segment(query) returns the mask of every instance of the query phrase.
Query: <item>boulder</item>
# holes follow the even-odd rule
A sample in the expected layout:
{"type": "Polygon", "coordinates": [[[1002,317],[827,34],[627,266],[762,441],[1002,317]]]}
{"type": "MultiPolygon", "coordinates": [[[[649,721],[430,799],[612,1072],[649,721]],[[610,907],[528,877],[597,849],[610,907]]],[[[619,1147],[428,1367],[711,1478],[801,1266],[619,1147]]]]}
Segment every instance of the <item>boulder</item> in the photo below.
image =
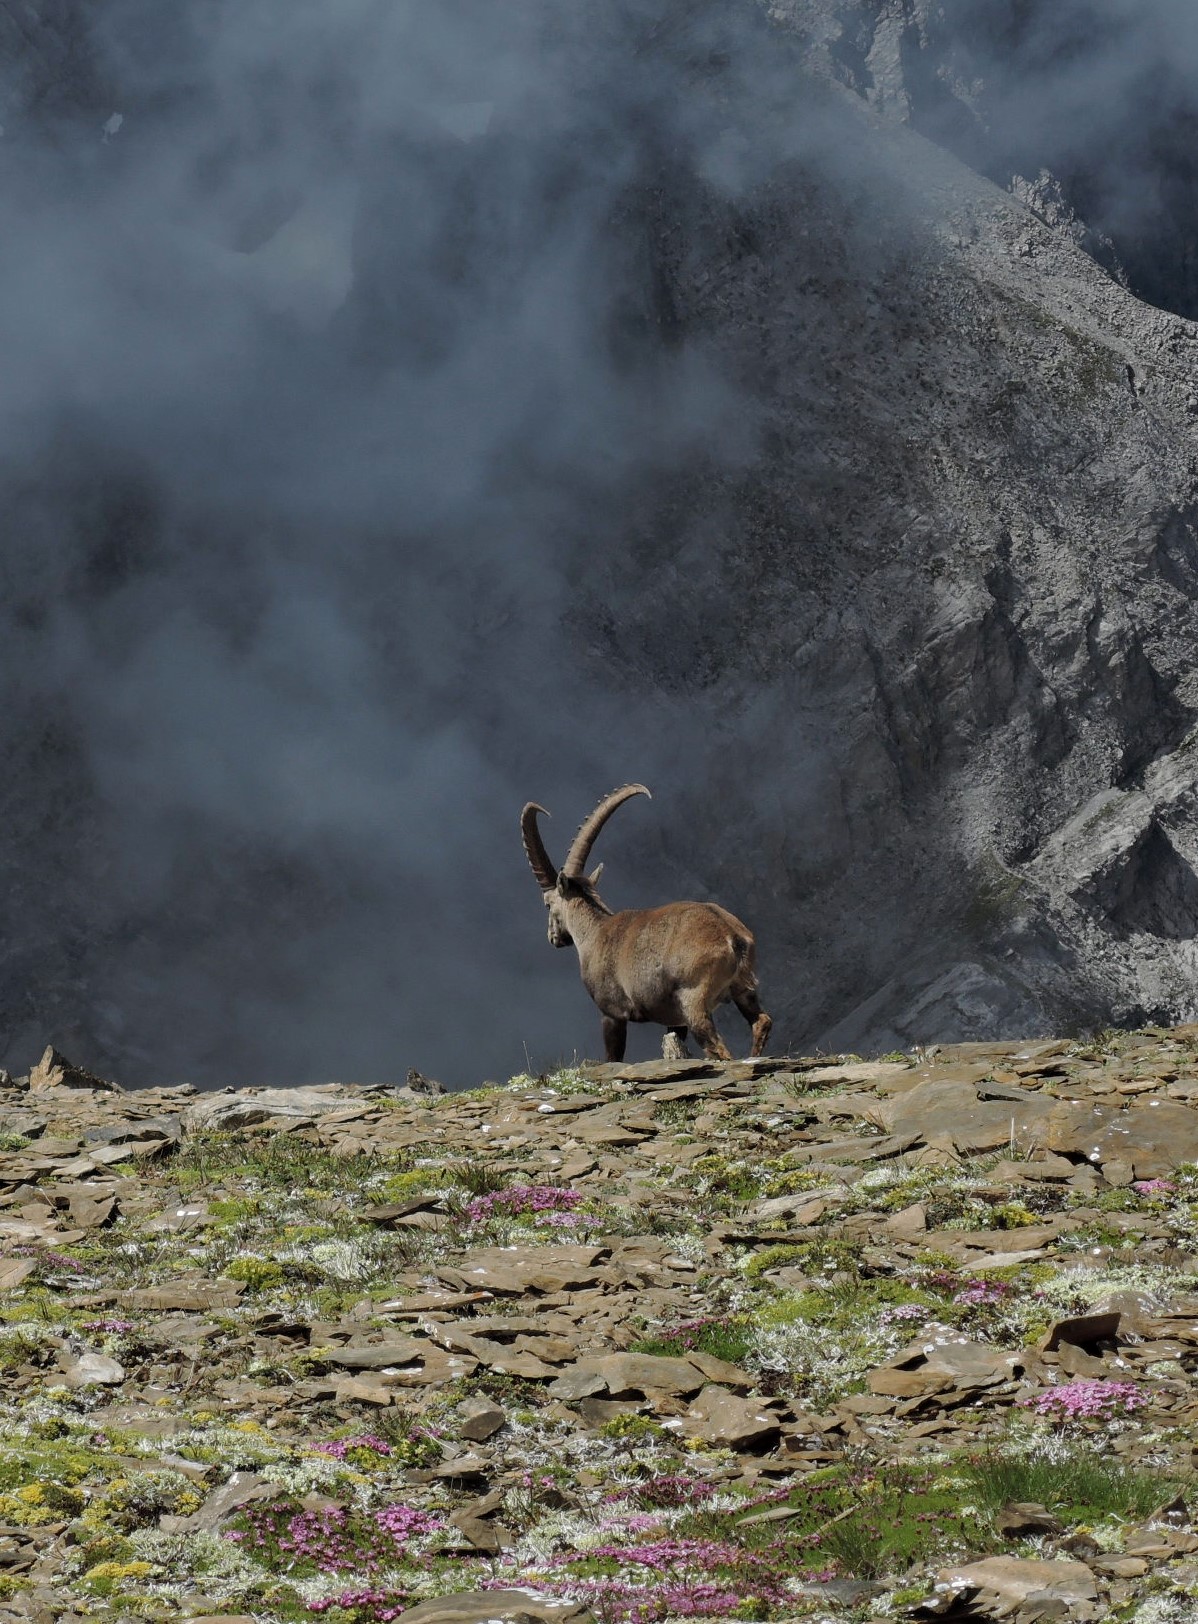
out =
{"type": "Polygon", "coordinates": [[[1198,1112],[1188,1105],[1168,1100],[1135,1101],[1121,1108],[1104,1102],[1059,1102],[1049,1122],[1044,1142],[1051,1151],[1084,1155],[1099,1167],[1111,1159],[1130,1164],[1136,1180],[1166,1176],[1182,1163],[1198,1161],[1198,1112]]]}
{"type": "Polygon", "coordinates": [[[459,1409],[459,1434],[462,1438],[476,1442],[484,1441],[492,1436],[506,1424],[507,1418],[503,1409],[496,1403],[476,1395],[465,1402],[459,1409]]]}
{"type": "Polygon", "coordinates": [[[761,1452],[776,1446],[780,1436],[779,1417],[763,1407],[761,1401],[741,1398],[718,1386],[712,1385],[704,1388],[687,1412],[685,1427],[688,1435],[705,1443],[729,1448],[739,1453],[761,1452]]]}
{"type": "Polygon", "coordinates": [[[120,1084],[101,1078],[81,1067],[77,1066],[49,1045],[29,1074],[28,1084],[31,1092],[38,1092],[57,1087],[74,1088],[109,1093],[120,1092],[120,1084]]]}
{"type": "Polygon", "coordinates": [[[331,1092],[319,1087],[280,1088],[260,1090],[204,1094],[186,1109],[183,1120],[187,1130],[230,1131],[275,1119],[285,1119],[298,1126],[328,1113],[372,1109],[376,1103],[364,1098],[331,1092]]]}
{"type": "Polygon", "coordinates": [[[126,1370],[117,1360],[96,1352],[86,1352],[74,1360],[68,1355],[60,1355],[59,1361],[67,1384],[76,1387],[84,1387],[94,1385],[120,1385],[126,1380],[126,1370]]]}

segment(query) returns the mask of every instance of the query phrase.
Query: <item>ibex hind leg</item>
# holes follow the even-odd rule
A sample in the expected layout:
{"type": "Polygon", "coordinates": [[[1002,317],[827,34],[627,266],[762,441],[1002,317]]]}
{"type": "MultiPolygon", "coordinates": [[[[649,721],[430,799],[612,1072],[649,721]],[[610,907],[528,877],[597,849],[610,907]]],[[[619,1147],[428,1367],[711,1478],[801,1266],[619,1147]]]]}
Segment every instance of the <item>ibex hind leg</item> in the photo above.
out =
{"type": "Polygon", "coordinates": [[[738,1010],[751,1026],[751,1057],[758,1057],[764,1053],[765,1045],[772,1027],[772,1020],[761,1007],[755,990],[748,990],[733,994],[733,1000],[738,1010]]]}
{"type": "Polygon", "coordinates": [[[707,1058],[730,1062],[733,1057],[721,1039],[709,1012],[702,1002],[692,1000],[681,1000],[683,1013],[687,1015],[687,1024],[707,1058]]]}

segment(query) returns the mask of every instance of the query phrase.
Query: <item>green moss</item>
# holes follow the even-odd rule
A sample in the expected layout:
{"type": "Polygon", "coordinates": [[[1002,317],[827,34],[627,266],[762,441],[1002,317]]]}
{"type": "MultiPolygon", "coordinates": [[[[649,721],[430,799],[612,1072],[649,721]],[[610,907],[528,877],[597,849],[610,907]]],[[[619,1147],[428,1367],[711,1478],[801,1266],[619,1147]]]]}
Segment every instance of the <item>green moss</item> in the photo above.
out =
{"type": "Polygon", "coordinates": [[[692,1164],[692,1170],[705,1184],[709,1190],[741,1202],[751,1200],[760,1195],[762,1187],[760,1171],[742,1160],[730,1161],[721,1155],[713,1154],[697,1158],[692,1164]]]}
{"type": "Polygon", "coordinates": [[[1021,1201],[1013,1200],[1001,1204],[993,1209],[993,1214],[995,1227],[1006,1230],[1034,1225],[1040,1222],[1040,1216],[1033,1212],[1021,1201]]]}
{"type": "MultiPolygon", "coordinates": [[[[313,1614],[306,1600],[299,1596],[291,1586],[270,1583],[249,1592],[247,1600],[256,1612],[268,1618],[272,1624],[311,1624],[313,1614]]],[[[329,1615],[339,1621],[350,1616],[343,1613],[335,1612],[329,1615]]]]}
{"type": "Polygon", "coordinates": [[[974,1278],[1018,1285],[1029,1293],[1055,1279],[1057,1275],[1057,1268],[1052,1263],[1030,1263],[999,1267],[989,1266],[980,1266],[973,1273],[974,1278]]]}
{"type": "Polygon", "coordinates": [[[805,1247],[787,1244],[773,1244],[753,1254],[744,1267],[743,1272],[748,1280],[758,1280],[769,1271],[786,1266],[799,1266],[805,1254],[805,1247]]]}
{"type": "Polygon", "coordinates": [[[751,1321],[747,1313],[684,1324],[673,1329],[665,1328],[659,1335],[646,1337],[632,1344],[630,1351],[657,1356],[682,1357],[694,1350],[738,1365],[747,1356],[751,1343],[751,1321]]]}
{"type": "Polygon", "coordinates": [[[1139,1248],[1142,1238],[1138,1232],[1131,1230],[1126,1232],[1111,1224],[1095,1221],[1061,1237],[1059,1244],[1062,1251],[1092,1251],[1097,1248],[1103,1248],[1109,1251],[1134,1250],[1139,1248]]]}
{"type": "Polygon", "coordinates": [[[254,1292],[278,1286],[286,1279],[283,1265],[261,1258],[248,1256],[235,1259],[227,1265],[224,1271],[228,1278],[244,1282],[254,1292]]]}
{"type": "Polygon", "coordinates": [[[661,1425],[650,1417],[633,1413],[613,1417],[599,1426],[598,1431],[600,1436],[609,1440],[631,1442],[664,1441],[671,1435],[661,1425]]]}
{"type": "Polygon", "coordinates": [[[81,1446],[78,1436],[18,1438],[0,1447],[0,1520],[31,1526],[79,1517],[85,1510],[96,1485],[103,1485],[114,1469],[110,1453],[81,1446]]]}
{"type": "Polygon", "coordinates": [[[309,1192],[320,1194],[364,1184],[386,1164],[382,1156],[361,1154],[346,1158],[302,1133],[266,1134],[210,1132],[189,1135],[173,1161],[171,1174],[184,1189],[213,1184],[232,1185],[252,1196],[268,1191],[309,1192]]]}
{"type": "Polygon", "coordinates": [[[945,1271],[956,1273],[959,1267],[958,1259],[949,1253],[938,1249],[929,1248],[918,1252],[912,1262],[912,1271],[929,1271],[935,1273],[945,1271]]]}
{"type": "Polygon", "coordinates": [[[457,1387],[463,1396],[481,1394],[505,1405],[520,1404],[536,1412],[543,1406],[545,1399],[544,1387],[541,1383],[492,1370],[482,1368],[461,1380],[457,1387]]]}
{"type": "Polygon", "coordinates": [[[50,1355],[44,1340],[32,1330],[20,1329],[12,1333],[0,1336],[0,1373],[11,1373],[27,1363],[39,1364],[48,1361],[50,1355]]]}
{"type": "Polygon", "coordinates": [[[764,1601],[759,1598],[750,1596],[735,1606],[728,1616],[734,1619],[751,1621],[768,1619],[771,1609],[769,1603],[764,1601]]]}
{"type": "Polygon", "coordinates": [[[891,1592],[888,1599],[891,1610],[916,1604],[927,1599],[932,1591],[932,1582],[930,1578],[926,1583],[901,1587],[891,1592]]]}
{"type": "Polygon", "coordinates": [[[238,1224],[258,1216],[262,1209],[261,1199],[256,1196],[212,1200],[209,1204],[209,1214],[223,1224],[238,1224]]]}
{"type": "Polygon", "coordinates": [[[793,1244],[781,1243],[769,1246],[754,1254],[743,1267],[743,1272],[748,1280],[757,1280],[771,1270],[783,1267],[796,1267],[811,1275],[847,1271],[855,1275],[860,1255],[858,1243],[843,1239],[814,1239],[808,1242],[793,1244]]]}
{"type": "Polygon", "coordinates": [[[163,1514],[185,1516],[199,1509],[203,1499],[191,1482],[180,1474],[161,1468],[111,1478],[90,1500],[80,1519],[84,1527],[99,1534],[110,1533],[128,1534],[139,1528],[153,1526],[163,1514]]]}
{"type": "Polygon", "coordinates": [[[847,1281],[839,1284],[813,1288],[780,1297],[761,1306],[756,1313],[757,1324],[763,1328],[783,1326],[800,1321],[825,1327],[834,1332],[850,1332],[865,1322],[872,1326],[878,1314],[887,1307],[916,1304],[927,1307],[930,1312],[943,1312],[943,1304],[931,1293],[892,1278],[847,1281]]]}
{"type": "Polygon", "coordinates": [[[49,1502],[44,1486],[40,1484],[28,1484],[10,1493],[0,1493],[0,1520],[19,1526],[36,1526],[58,1520],[58,1513],[49,1502]]]}
{"type": "Polygon", "coordinates": [[[401,1203],[423,1195],[428,1192],[441,1190],[451,1178],[445,1168],[416,1168],[390,1175],[372,1194],[372,1199],[380,1203],[401,1203]]]}
{"type": "Polygon", "coordinates": [[[768,1198],[784,1195],[796,1194],[827,1188],[829,1183],[828,1175],[805,1168],[791,1168],[786,1165],[785,1158],[764,1162],[763,1167],[766,1175],[762,1185],[762,1195],[768,1198]]]}
{"type": "MultiPolygon", "coordinates": [[[[411,1469],[423,1469],[437,1464],[443,1459],[443,1451],[431,1429],[441,1430],[453,1406],[443,1394],[441,1401],[418,1419],[399,1409],[384,1410],[372,1423],[371,1429],[386,1440],[392,1451],[389,1461],[411,1469]]],[[[355,1425],[353,1431],[361,1430],[355,1425]]]]}
{"type": "Polygon", "coordinates": [[[143,1580],[162,1572],[158,1565],[147,1561],[134,1559],[123,1561],[108,1560],[98,1563],[87,1571],[83,1578],[84,1588],[89,1594],[107,1598],[117,1596],[130,1581],[143,1580]]]}

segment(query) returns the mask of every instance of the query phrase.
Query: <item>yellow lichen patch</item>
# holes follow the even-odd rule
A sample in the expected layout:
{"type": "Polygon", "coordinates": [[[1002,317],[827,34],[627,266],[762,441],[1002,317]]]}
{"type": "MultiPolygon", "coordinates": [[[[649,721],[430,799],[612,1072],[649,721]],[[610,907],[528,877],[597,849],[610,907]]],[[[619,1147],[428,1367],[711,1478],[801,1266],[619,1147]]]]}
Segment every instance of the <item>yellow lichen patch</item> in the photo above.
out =
{"type": "Polygon", "coordinates": [[[0,1520],[20,1526],[33,1526],[58,1520],[59,1513],[47,1502],[47,1497],[41,1485],[31,1484],[10,1493],[0,1494],[0,1520]]]}
{"type": "Polygon", "coordinates": [[[87,1572],[86,1577],[90,1580],[121,1580],[148,1577],[156,1571],[156,1564],[145,1561],[133,1560],[125,1562],[107,1561],[98,1564],[87,1572]]]}

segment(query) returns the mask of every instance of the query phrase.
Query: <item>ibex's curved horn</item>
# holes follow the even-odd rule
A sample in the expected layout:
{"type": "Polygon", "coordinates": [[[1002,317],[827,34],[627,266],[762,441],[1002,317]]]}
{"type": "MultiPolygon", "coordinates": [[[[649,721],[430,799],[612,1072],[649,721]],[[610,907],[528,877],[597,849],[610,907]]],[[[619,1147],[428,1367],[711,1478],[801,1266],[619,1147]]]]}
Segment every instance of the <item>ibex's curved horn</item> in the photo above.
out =
{"type": "Polygon", "coordinates": [[[594,843],[603,826],[618,807],[631,798],[641,794],[651,798],[649,790],[639,783],[624,786],[608,794],[585,820],[577,832],[562,869],[562,873],[569,877],[576,877],[582,874],[594,843]]]}
{"type": "Polygon", "coordinates": [[[529,803],[524,806],[521,816],[521,830],[524,848],[530,865],[542,891],[552,890],[556,886],[557,872],[546,851],[537,822],[537,814],[550,815],[543,807],[536,803],[529,803]]]}

